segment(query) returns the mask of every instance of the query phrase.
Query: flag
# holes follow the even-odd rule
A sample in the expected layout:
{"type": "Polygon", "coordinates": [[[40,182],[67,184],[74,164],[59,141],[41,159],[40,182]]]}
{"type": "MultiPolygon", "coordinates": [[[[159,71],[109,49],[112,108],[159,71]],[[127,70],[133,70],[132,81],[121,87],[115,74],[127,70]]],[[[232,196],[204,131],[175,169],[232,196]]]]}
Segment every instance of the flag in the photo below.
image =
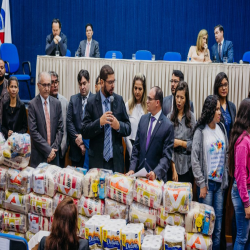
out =
{"type": "Polygon", "coordinates": [[[0,16],[0,39],[1,43],[12,43],[11,32],[10,12],[9,4],[9,0],[3,0],[2,3],[1,11],[0,16]]]}

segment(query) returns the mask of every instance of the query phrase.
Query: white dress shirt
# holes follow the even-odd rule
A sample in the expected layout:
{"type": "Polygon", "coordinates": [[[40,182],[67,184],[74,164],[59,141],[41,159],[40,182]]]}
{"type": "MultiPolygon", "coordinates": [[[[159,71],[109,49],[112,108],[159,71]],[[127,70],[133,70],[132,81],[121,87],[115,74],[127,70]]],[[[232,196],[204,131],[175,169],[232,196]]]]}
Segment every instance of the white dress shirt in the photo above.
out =
{"type": "Polygon", "coordinates": [[[87,49],[88,47],[88,42],[90,44],[89,47],[89,54],[90,56],[90,52],[91,48],[92,38],[90,42],[87,40],[85,51],[85,58],[86,56],[87,49]]]}
{"type": "MultiPolygon", "coordinates": [[[[44,104],[45,100],[40,94],[40,96],[42,103],[44,114],[46,118],[45,111],[45,105],[44,104]]],[[[47,107],[49,115],[50,117],[50,107],[49,96],[46,100],[47,104],[47,107]]]]}
{"type": "MultiPolygon", "coordinates": [[[[162,110],[160,110],[155,116],[154,114],[155,120],[152,125],[151,136],[153,133],[153,131],[161,114],[162,112],[162,110]]],[[[147,133],[147,135],[150,127],[151,121],[151,119],[152,115],[151,114],[148,127],[147,133]]]]}

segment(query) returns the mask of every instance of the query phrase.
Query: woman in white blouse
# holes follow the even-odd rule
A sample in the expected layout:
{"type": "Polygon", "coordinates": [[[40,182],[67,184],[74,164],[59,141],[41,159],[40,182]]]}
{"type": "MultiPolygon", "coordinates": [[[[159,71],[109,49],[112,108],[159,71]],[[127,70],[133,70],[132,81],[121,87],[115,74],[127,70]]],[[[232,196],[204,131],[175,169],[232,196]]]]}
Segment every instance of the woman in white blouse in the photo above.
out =
{"type": "Polygon", "coordinates": [[[126,104],[125,103],[127,113],[129,117],[129,119],[131,123],[131,132],[130,136],[124,138],[126,145],[127,150],[126,151],[125,163],[126,167],[126,171],[127,173],[129,169],[129,165],[132,152],[132,148],[135,140],[138,126],[141,116],[147,113],[147,105],[146,103],[147,99],[146,80],[145,76],[141,73],[139,73],[134,77],[133,81],[132,90],[132,96],[126,104]]]}

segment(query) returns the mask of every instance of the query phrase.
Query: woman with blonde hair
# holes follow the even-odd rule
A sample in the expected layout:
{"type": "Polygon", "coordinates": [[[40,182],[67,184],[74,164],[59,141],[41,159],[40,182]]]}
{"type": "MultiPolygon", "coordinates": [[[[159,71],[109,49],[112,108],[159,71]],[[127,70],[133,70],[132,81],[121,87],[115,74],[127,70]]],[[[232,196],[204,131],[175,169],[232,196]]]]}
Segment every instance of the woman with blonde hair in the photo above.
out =
{"type": "Polygon", "coordinates": [[[191,62],[211,62],[210,57],[210,53],[208,47],[208,34],[207,30],[203,29],[199,32],[197,39],[196,46],[192,46],[190,47],[187,60],[189,61],[191,57],[191,62]]]}

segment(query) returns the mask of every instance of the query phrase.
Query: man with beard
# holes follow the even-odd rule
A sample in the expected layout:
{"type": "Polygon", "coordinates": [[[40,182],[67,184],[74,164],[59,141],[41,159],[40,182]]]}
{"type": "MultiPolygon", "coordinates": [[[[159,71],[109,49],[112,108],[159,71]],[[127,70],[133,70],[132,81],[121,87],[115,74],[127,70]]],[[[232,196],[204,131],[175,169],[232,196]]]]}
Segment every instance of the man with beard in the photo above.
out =
{"type": "Polygon", "coordinates": [[[90,139],[89,150],[89,168],[97,167],[112,170],[116,172],[125,173],[124,165],[124,161],[122,141],[122,137],[127,137],[131,132],[131,125],[126,110],[124,102],[122,97],[114,93],[115,81],[115,75],[113,70],[109,65],[104,65],[100,70],[101,89],[97,94],[90,97],[86,106],[85,115],[83,122],[82,135],[84,139],[90,139]]]}

